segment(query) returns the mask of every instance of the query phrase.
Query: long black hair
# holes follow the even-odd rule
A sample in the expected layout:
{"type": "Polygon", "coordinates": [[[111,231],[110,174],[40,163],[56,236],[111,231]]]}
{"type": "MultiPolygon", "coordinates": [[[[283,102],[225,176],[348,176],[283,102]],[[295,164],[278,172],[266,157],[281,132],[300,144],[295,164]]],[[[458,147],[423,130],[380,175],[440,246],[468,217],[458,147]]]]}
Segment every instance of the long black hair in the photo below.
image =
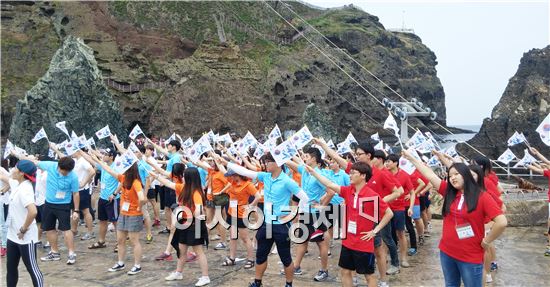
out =
{"type": "Polygon", "coordinates": [[[197,168],[193,167],[190,167],[184,170],[183,178],[185,183],[183,191],[178,197],[178,201],[182,203],[182,205],[192,208],[194,206],[193,199],[193,193],[196,191],[200,192],[203,202],[207,202],[206,201],[205,195],[202,189],[201,181],[199,172],[197,168]]]}
{"type": "Polygon", "coordinates": [[[492,165],[490,159],[486,157],[482,156],[477,156],[472,160],[483,169],[484,175],[485,176],[491,173],[492,171],[492,165]]]}
{"type": "Polygon", "coordinates": [[[476,182],[481,189],[485,189],[484,182],[484,172],[481,166],[474,164],[472,164],[468,166],[472,173],[473,171],[477,176],[477,180],[476,182]]]}
{"type": "Polygon", "coordinates": [[[176,178],[180,180],[183,179],[184,175],[184,170],[185,172],[186,166],[182,163],[175,163],[172,167],[171,177],[174,178],[176,178]]]}
{"type": "MultiPolygon", "coordinates": [[[[448,170],[455,169],[463,178],[464,183],[463,188],[463,192],[466,204],[468,208],[468,214],[476,209],[481,189],[477,182],[474,179],[470,171],[470,169],[466,164],[462,163],[454,163],[448,170]]],[[[447,181],[447,187],[442,212],[444,217],[450,213],[450,207],[456,196],[459,190],[458,190],[451,184],[450,175],[447,181]]]]}
{"type": "Polygon", "coordinates": [[[124,178],[123,187],[129,191],[132,187],[134,180],[137,180],[141,182],[137,162],[135,162],[128,170],[124,172],[124,178]]]}

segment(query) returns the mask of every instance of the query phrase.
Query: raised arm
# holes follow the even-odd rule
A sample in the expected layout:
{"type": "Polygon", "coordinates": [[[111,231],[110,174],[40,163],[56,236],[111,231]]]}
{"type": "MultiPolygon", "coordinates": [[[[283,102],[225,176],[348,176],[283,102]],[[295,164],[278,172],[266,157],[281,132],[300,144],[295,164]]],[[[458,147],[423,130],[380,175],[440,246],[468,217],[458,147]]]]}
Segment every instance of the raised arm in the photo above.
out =
{"type": "Polygon", "coordinates": [[[537,157],[546,164],[550,165],[550,160],[549,160],[544,156],[535,148],[531,147],[530,149],[529,147],[530,152],[537,157]]]}
{"type": "Polygon", "coordinates": [[[402,151],[402,156],[403,156],[408,160],[415,165],[416,169],[430,181],[434,188],[439,189],[439,188],[441,184],[441,180],[432,170],[417,159],[411,155],[409,151],[406,150],[402,151]]]}
{"type": "MultiPolygon", "coordinates": [[[[255,179],[257,178],[258,172],[250,170],[237,164],[233,163],[227,163],[227,168],[232,170],[236,172],[238,174],[249,178],[254,180],[255,179]]],[[[222,159],[222,164],[224,160],[225,159],[222,159]]]]}
{"type": "Polygon", "coordinates": [[[322,175],[318,173],[312,168],[306,165],[305,167],[306,167],[307,172],[311,174],[313,176],[322,184],[329,189],[336,193],[340,194],[340,186],[328,179],[322,175]]]}
{"type": "Polygon", "coordinates": [[[544,174],[544,170],[540,165],[536,164],[528,164],[526,167],[530,170],[536,173],[540,174],[544,174]]]}
{"type": "Polygon", "coordinates": [[[103,170],[107,172],[112,176],[115,178],[118,178],[119,174],[117,173],[113,170],[104,162],[98,158],[94,155],[91,155],[91,159],[92,157],[97,163],[97,164],[101,166],[103,170]]]}
{"type": "Polygon", "coordinates": [[[313,143],[321,147],[329,157],[336,161],[342,169],[343,169],[347,168],[348,162],[347,160],[342,157],[334,150],[329,147],[328,146],[326,142],[317,138],[313,138],[313,143]]]}
{"type": "Polygon", "coordinates": [[[449,168],[453,163],[453,161],[448,155],[436,150],[433,150],[432,152],[439,160],[445,167],[449,168]]]}
{"type": "Polygon", "coordinates": [[[155,172],[151,172],[150,175],[155,179],[159,181],[160,183],[169,188],[175,190],[176,186],[176,184],[170,180],[164,177],[160,176],[156,173],[155,172]]]}
{"type": "Polygon", "coordinates": [[[61,152],[60,152],[55,143],[50,142],[49,144],[49,148],[53,150],[58,156],[60,158],[66,156],[61,152]]]}
{"type": "Polygon", "coordinates": [[[158,173],[164,176],[168,177],[172,174],[171,173],[163,169],[150,159],[152,158],[146,158],[146,162],[158,173]]]}
{"type": "Polygon", "coordinates": [[[164,154],[167,156],[169,155],[168,151],[160,146],[160,145],[155,144],[154,142],[147,138],[147,142],[155,147],[155,149],[164,154]]]}
{"type": "Polygon", "coordinates": [[[114,144],[118,151],[122,154],[126,152],[127,151],[120,143],[116,135],[112,135],[111,133],[110,138],[112,143],[114,144]]]}

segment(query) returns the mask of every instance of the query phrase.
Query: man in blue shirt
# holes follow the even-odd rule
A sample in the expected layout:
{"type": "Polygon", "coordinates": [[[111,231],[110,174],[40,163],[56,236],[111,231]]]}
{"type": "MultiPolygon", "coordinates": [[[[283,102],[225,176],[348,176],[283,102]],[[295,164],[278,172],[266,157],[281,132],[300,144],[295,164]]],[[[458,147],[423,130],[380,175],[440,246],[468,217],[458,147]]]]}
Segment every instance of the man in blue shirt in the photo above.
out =
{"type": "Polygon", "coordinates": [[[56,223],[58,223],[58,229],[64,232],[65,243],[69,251],[67,264],[72,266],[76,261],[76,255],[74,252],[74,240],[70,222],[79,218],[79,205],[80,201],[79,192],[79,183],[77,175],[73,171],[76,162],[70,157],[62,157],[58,162],[48,161],[38,161],[34,159],[18,156],[21,159],[28,159],[34,162],[39,168],[48,173],[46,184],[46,200],[43,208],[42,223],[42,228],[47,234],[47,238],[51,246],[51,250],[47,256],[41,258],[42,261],[59,261],[61,258],[58,247],[58,233],[56,229],[56,223]],[[71,198],[73,200],[74,208],[71,216],[71,198]]]}
{"type": "MultiPolygon", "coordinates": [[[[117,191],[119,187],[119,183],[117,179],[102,169],[101,165],[97,164],[89,155],[82,152],[81,155],[89,162],[96,167],[99,172],[101,172],[100,185],[100,193],[97,208],[98,208],[99,230],[99,234],[98,241],[92,245],[88,246],[89,249],[105,248],[106,246],[105,240],[109,222],[116,226],[116,223],[118,219],[119,209],[119,201],[120,195],[117,191]]],[[[114,160],[117,153],[113,150],[108,149],[103,152],[102,159],[111,169],[115,168],[114,160]]]]}
{"type": "Polygon", "coordinates": [[[306,193],[289,177],[283,172],[281,167],[277,165],[272,155],[268,153],[261,158],[266,168],[266,172],[258,172],[249,170],[235,163],[227,163],[223,158],[218,157],[222,163],[226,163],[228,168],[243,176],[258,180],[264,183],[264,223],[257,232],[256,237],[258,244],[256,258],[256,273],[255,280],[248,286],[253,287],[258,287],[262,286],[262,279],[267,267],[267,259],[273,245],[275,242],[280,259],[284,266],[284,271],[286,279],[286,287],[292,286],[294,271],[290,250],[289,223],[295,215],[283,211],[289,208],[289,203],[292,195],[296,195],[300,200],[299,206],[302,208],[306,205],[309,199],[306,193]],[[268,232],[269,228],[273,232],[270,236],[268,232]]]}

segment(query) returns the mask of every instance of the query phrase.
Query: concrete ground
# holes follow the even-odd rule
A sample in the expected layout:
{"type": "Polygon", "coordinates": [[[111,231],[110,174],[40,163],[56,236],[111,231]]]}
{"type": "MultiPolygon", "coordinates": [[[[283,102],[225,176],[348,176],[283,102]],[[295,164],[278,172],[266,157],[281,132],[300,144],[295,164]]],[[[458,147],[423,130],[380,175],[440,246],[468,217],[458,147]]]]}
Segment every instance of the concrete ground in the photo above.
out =
{"type": "MultiPolygon", "coordinates": [[[[44,274],[46,286],[193,286],[200,274],[197,262],[188,264],[184,269],[184,280],[176,282],[165,282],[163,278],[175,269],[175,262],[158,262],[153,259],[166,247],[167,235],[157,235],[155,228],[154,242],[147,245],[142,237],[143,254],[142,271],[139,275],[130,276],[123,272],[110,273],[106,270],[116,262],[117,255],[113,252],[115,233],[108,232],[108,248],[93,250],[86,249],[91,241],[76,240],[77,263],[73,266],[66,265],[67,249],[61,244],[62,261],[54,262],[39,262],[39,266],[44,274]]],[[[543,256],[546,239],[544,235],[545,226],[522,228],[508,228],[500,239],[496,241],[499,270],[493,273],[495,281],[488,286],[550,286],[550,257],[543,256]]],[[[409,259],[412,267],[406,269],[402,268],[400,274],[390,277],[390,286],[443,286],[443,276],[439,263],[439,255],[437,247],[441,231],[441,220],[433,220],[433,234],[420,249],[418,254],[409,259]]],[[[221,267],[222,260],[227,255],[228,251],[216,251],[212,248],[218,242],[214,241],[207,252],[211,282],[210,286],[247,286],[254,277],[254,269],[244,270],[243,262],[231,267],[221,267]]],[[[302,264],[303,275],[295,277],[294,286],[340,286],[338,262],[340,241],[335,241],[329,264],[330,280],[321,283],[312,281],[320,266],[317,247],[312,244],[302,264]]],[[[284,277],[279,274],[280,267],[278,255],[270,255],[269,264],[264,280],[264,286],[284,286],[284,277]]],[[[21,261],[19,286],[32,286],[29,275],[21,261]]],[[[0,270],[0,286],[5,286],[5,258],[2,258],[0,270]]],[[[127,271],[132,265],[131,247],[128,246],[127,271]]],[[[244,247],[240,244],[238,257],[245,257],[244,247]]],[[[46,250],[39,248],[38,257],[47,254],[46,250]]],[[[365,283],[363,277],[360,282],[363,287],[365,283]]],[[[83,232],[83,226],[78,229],[83,232]]]]}

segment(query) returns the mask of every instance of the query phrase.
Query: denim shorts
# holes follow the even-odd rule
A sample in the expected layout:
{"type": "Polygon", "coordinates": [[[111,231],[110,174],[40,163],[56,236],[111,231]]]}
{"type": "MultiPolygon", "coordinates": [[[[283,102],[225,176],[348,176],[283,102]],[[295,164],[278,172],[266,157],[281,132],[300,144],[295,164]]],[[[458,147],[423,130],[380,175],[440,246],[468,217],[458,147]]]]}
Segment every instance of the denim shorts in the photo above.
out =
{"type": "Polygon", "coordinates": [[[412,218],[413,220],[417,220],[421,218],[420,205],[414,205],[413,207],[413,211],[412,218]]]}

